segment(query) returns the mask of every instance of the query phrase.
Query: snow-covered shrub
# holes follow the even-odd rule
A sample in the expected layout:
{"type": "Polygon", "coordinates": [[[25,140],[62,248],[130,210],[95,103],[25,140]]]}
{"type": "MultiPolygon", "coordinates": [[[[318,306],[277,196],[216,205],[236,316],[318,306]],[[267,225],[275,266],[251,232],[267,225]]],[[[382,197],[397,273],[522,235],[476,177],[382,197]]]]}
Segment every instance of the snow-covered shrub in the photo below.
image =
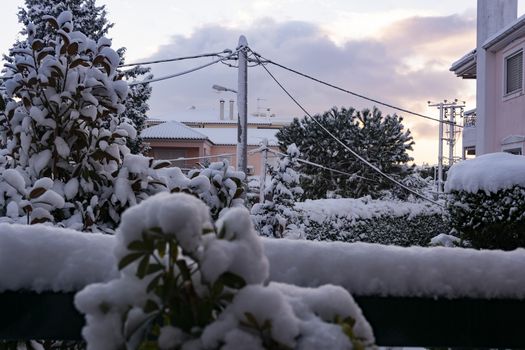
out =
{"type": "Polygon", "coordinates": [[[213,220],[219,218],[223,209],[227,208],[244,206],[245,194],[244,182],[246,175],[240,171],[236,171],[229,164],[228,160],[224,160],[220,162],[214,162],[204,169],[196,169],[192,170],[188,173],[188,177],[192,179],[201,178],[207,178],[209,182],[208,190],[200,193],[199,197],[209,206],[213,220]]]}
{"type": "MultiPolygon", "coordinates": [[[[22,195],[46,204],[44,210],[33,211],[31,215],[37,216],[37,222],[48,221],[83,230],[110,230],[118,224],[122,210],[163,188],[152,170],[160,165],[145,157],[132,157],[126,145],[126,138],[136,138],[136,130],[122,115],[129,87],[117,70],[121,58],[111,49],[109,40],[102,36],[96,43],[81,32],[73,31],[73,18],[71,12],[65,11],[57,17],[43,16],[51,30],[40,39],[35,36],[34,26],[30,23],[27,28],[27,47],[12,49],[13,62],[6,64],[6,75],[10,77],[5,83],[8,102],[4,112],[0,114],[1,168],[18,171],[24,181],[16,190],[22,195]]],[[[0,212],[11,217],[16,221],[16,211],[22,216],[28,215],[24,200],[12,195],[4,188],[0,212]]]]}
{"type": "Polygon", "coordinates": [[[450,214],[452,225],[462,239],[468,240],[473,247],[477,248],[510,250],[520,247],[525,247],[525,157],[504,153],[494,153],[481,156],[471,160],[464,161],[453,166],[449,171],[445,189],[449,193],[448,210],[450,214]]]}
{"type": "Polygon", "coordinates": [[[298,219],[298,215],[294,208],[295,203],[299,197],[304,193],[300,185],[300,175],[293,169],[298,167],[298,160],[300,153],[295,143],[287,147],[287,155],[281,157],[277,164],[270,169],[271,182],[265,190],[265,199],[264,203],[253,205],[251,212],[256,229],[262,236],[281,238],[285,236],[297,236],[299,231],[297,225],[298,219]]]}
{"type": "Polygon", "coordinates": [[[220,219],[214,222],[205,204],[193,196],[182,193],[160,193],[127,210],[117,231],[117,244],[115,252],[121,277],[105,283],[92,284],[77,294],[75,304],[86,316],[87,324],[82,333],[88,344],[88,349],[105,350],[148,348],[171,349],[318,349],[323,348],[340,349],[363,348],[373,344],[374,338],[370,327],[350,295],[343,288],[328,285],[313,289],[273,283],[265,286],[269,271],[269,265],[260,239],[253,229],[248,211],[244,208],[234,208],[224,211],[220,219]]]}
{"type": "Polygon", "coordinates": [[[332,199],[309,201],[297,203],[296,208],[300,212],[301,226],[304,231],[306,239],[324,241],[363,242],[391,245],[408,246],[416,245],[421,246],[427,246],[432,238],[441,233],[448,233],[450,229],[448,219],[441,208],[425,202],[403,202],[396,200],[375,200],[368,197],[357,199],[332,199]]]}

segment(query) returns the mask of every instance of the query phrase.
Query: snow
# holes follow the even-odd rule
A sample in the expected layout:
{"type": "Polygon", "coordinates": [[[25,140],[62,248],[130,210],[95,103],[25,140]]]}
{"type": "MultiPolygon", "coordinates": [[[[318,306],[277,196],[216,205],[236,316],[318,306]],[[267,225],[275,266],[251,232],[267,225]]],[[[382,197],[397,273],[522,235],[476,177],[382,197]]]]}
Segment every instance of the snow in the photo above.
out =
{"type": "Polygon", "coordinates": [[[301,286],[316,286],[324,284],[340,285],[354,295],[367,296],[396,296],[460,298],[464,297],[477,298],[525,298],[525,277],[523,273],[523,267],[525,263],[525,249],[507,252],[492,250],[481,251],[472,249],[436,247],[432,248],[411,247],[407,248],[361,243],[321,242],[265,239],[265,250],[270,262],[270,280],[295,284],[301,286]]]}
{"type": "Polygon", "coordinates": [[[0,227],[0,274],[2,278],[0,282],[0,291],[15,290],[51,291],[62,292],[76,291],[89,284],[108,279],[116,275],[116,268],[112,251],[115,244],[115,238],[107,235],[80,233],[76,231],[49,226],[39,225],[19,225],[2,223],[0,227]]]}
{"type": "MultiPolygon", "coordinates": [[[[463,297],[480,298],[525,298],[525,277],[522,272],[525,261],[525,249],[519,249],[508,252],[493,250],[480,250],[441,247],[429,248],[412,247],[406,248],[361,243],[321,242],[263,239],[264,251],[270,262],[269,281],[292,283],[300,286],[311,287],[326,284],[340,285],[355,295],[409,296],[459,298],[463,297]]],[[[20,225],[0,224],[0,272],[3,277],[0,281],[0,291],[22,289],[64,291],[77,290],[90,283],[109,281],[118,276],[113,250],[116,243],[115,236],[81,233],[67,229],[41,225],[20,225]]]]}
{"type": "Polygon", "coordinates": [[[452,166],[448,173],[445,185],[445,192],[460,191],[464,191],[472,193],[479,191],[485,191],[487,194],[491,192],[493,193],[503,189],[509,189],[515,186],[525,187],[525,157],[519,155],[515,155],[503,152],[482,155],[473,159],[463,161],[452,166]]]}
{"type": "Polygon", "coordinates": [[[310,200],[296,203],[295,208],[302,211],[304,215],[306,215],[308,219],[318,223],[322,223],[327,220],[337,217],[352,220],[377,218],[382,216],[397,217],[408,215],[409,218],[424,214],[428,215],[442,213],[439,207],[425,203],[404,202],[395,200],[375,200],[368,197],[354,199],[350,198],[310,200]]]}
{"type": "Polygon", "coordinates": [[[6,169],[2,174],[3,179],[13,188],[21,195],[25,195],[26,192],[25,187],[25,183],[24,179],[20,173],[17,170],[13,169],[6,169]]]}

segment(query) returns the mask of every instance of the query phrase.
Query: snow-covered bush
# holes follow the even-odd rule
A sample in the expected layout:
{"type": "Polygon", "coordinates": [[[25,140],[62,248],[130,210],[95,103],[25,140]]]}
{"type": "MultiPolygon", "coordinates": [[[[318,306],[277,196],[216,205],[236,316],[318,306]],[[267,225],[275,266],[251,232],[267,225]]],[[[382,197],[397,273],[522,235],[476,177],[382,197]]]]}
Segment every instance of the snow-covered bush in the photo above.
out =
{"type": "Polygon", "coordinates": [[[287,156],[282,156],[275,166],[270,169],[271,182],[265,190],[265,199],[264,203],[253,205],[251,212],[256,229],[262,236],[281,238],[285,236],[300,236],[297,225],[298,221],[298,215],[294,208],[295,203],[299,197],[304,193],[300,185],[300,176],[295,170],[298,166],[298,160],[300,153],[295,144],[287,146],[287,156]]]}
{"type": "Polygon", "coordinates": [[[476,248],[511,250],[518,247],[525,247],[525,157],[504,153],[494,153],[481,156],[471,160],[464,161],[453,166],[449,171],[448,177],[445,188],[449,195],[448,208],[453,226],[461,238],[469,241],[472,246],[476,248]]]}
{"type": "Polygon", "coordinates": [[[209,182],[208,190],[203,192],[198,196],[209,206],[213,220],[219,218],[223,209],[227,208],[244,206],[245,194],[244,182],[246,175],[240,171],[236,171],[229,164],[228,160],[224,160],[220,162],[214,162],[204,169],[196,169],[192,170],[188,173],[188,177],[192,179],[201,178],[207,178],[209,182]]]}
{"type": "Polygon", "coordinates": [[[31,222],[48,221],[83,230],[111,230],[118,224],[121,212],[129,206],[162,189],[162,185],[155,177],[154,168],[161,166],[149,158],[132,156],[126,145],[126,139],[136,137],[136,130],[122,114],[129,87],[117,70],[120,60],[118,54],[110,48],[111,41],[102,37],[95,42],[79,31],[73,31],[73,18],[70,12],[64,11],[58,17],[42,16],[52,30],[41,38],[36,38],[33,24],[29,23],[27,30],[27,48],[21,47],[12,51],[13,62],[6,64],[6,75],[10,77],[5,83],[8,102],[0,118],[0,141],[3,148],[0,152],[0,165],[3,173],[19,174],[15,183],[4,180],[1,190],[4,197],[0,199],[0,214],[9,216],[16,222],[30,213],[31,222]],[[27,200],[40,203],[36,209],[26,205],[27,200]]]}
{"type": "Polygon", "coordinates": [[[441,208],[425,202],[403,202],[396,200],[375,200],[368,197],[357,199],[332,199],[309,201],[297,203],[296,208],[300,213],[301,225],[306,239],[324,241],[363,242],[391,245],[408,246],[416,245],[421,246],[427,246],[432,238],[441,233],[448,233],[450,229],[448,219],[441,208]]]}
{"type": "Polygon", "coordinates": [[[115,252],[121,277],[106,283],[92,284],[77,294],[75,302],[78,309],[86,314],[87,324],[82,333],[88,344],[88,349],[104,350],[148,348],[173,349],[318,349],[323,348],[340,349],[363,348],[373,344],[374,338],[370,327],[350,295],[343,288],[328,285],[313,289],[274,283],[263,285],[268,277],[269,265],[260,239],[253,229],[248,212],[245,208],[234,208],[224,211],[219,220],[214,223],[205,204],[193,196],[182,193],[173,194],[161,193],[126,211],[117,233],[117,244],[115,252]]]}

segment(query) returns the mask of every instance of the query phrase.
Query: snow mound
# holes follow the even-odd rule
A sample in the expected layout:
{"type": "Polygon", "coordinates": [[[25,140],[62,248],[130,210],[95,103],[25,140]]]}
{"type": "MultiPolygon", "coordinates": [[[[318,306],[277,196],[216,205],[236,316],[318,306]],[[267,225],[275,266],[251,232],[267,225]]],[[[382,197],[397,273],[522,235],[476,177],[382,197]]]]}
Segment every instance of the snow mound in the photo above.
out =
{"type": "Polygon", "coordinates": [[[460,191],[464,191],[472,193],[480,191],[484,191],[488,193],[511,188],[515,186],[525,187],[525,157],[502,152],[483,155],[470,160],[463,161],[452,166],[448,173],[445,188],[445,192],[460,191]]]}

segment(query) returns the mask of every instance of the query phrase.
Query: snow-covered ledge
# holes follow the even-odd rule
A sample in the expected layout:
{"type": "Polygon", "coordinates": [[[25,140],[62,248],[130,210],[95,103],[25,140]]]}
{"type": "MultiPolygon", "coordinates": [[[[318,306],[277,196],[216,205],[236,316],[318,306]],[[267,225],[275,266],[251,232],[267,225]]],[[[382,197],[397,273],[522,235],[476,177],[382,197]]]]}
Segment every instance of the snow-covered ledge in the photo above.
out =
{"type": "MultiPolygon", "coordinates": [[[[303,286],[317,286],[329,283],[343,286],[353,294],[361,296],[398,296],[460,298],[504,298],[525,299],[525,275],[522,270],[525,265],[525,249],[508,252],[498,251],[482,251],[459,248],[424,248],[416,247],[406,248],[358,243],[322,242],[264,239],[265,248],[271,265],[270,280],[291,283],[303,286]]],[[[113,236],[85,233],[43,225],[24,226],[20,225],[0,224],[0,291],[14,290],[55,291],[76,291],[91,283],[111,280],[118,276],[113,251],[115,241],[113,236]]]]}

